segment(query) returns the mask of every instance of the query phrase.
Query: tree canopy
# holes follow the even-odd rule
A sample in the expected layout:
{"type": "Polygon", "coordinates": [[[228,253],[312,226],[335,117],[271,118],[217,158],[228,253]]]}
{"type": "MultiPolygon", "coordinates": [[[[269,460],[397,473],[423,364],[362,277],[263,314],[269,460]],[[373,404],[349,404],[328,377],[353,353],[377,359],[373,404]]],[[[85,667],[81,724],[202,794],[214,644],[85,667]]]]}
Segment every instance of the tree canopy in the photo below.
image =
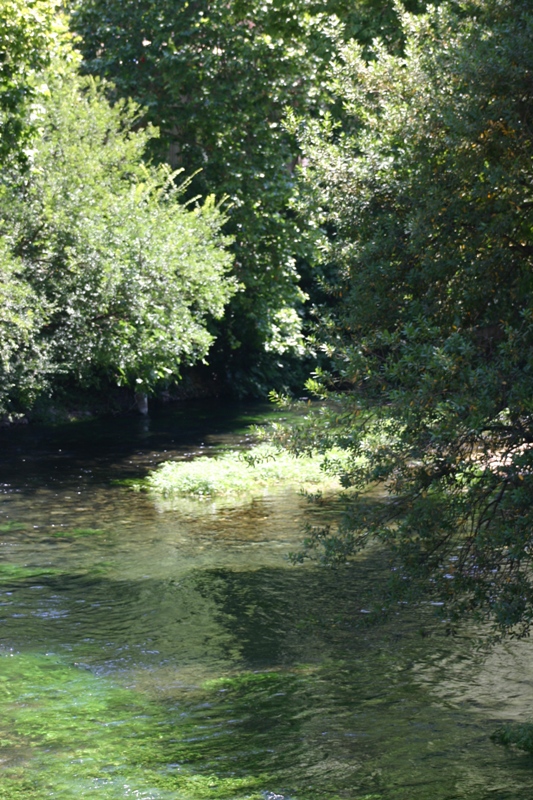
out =
{"type": "Polygon", "coordinates": [[[319,309],[318,346],[335,360],[333,372],[316,376],[309,386],[336,402],[290,435],[296,448],[341,446],[352,456],[343,474],[344,483],[363,492],[341,530],[317,532],[308,543],[310,550],[321,549],[327,560],[347,557],[376,535],[399,557],[394,570],[399,583],[431,592],[456,617],[468,610],[491,618],[500,629],[525,632],[533,617],[531,558],[533,539],[533,290],[532,134],[533,17],[529,3],[519,0],[474,0],[460,7],[447,5],[419,17],[402,14],[406,50],[394,55],[376,41],[372,60],[363,59],[361,47],[352,42],[342,48],[331,72],[331,89],[343,104],[345,124],[340,126],[331,119],[304,127],[303,144],[308,163],[302,177],[302,209],[318,226],[317,249],[321,254],[321,284],[330,296],[329,308],[319,309]],[[389,500],[379,502],[364,494],[365,486],[385,488],[389,500]]]}
{"type": "Polygon", "coordinates": [[[40,390],[67,382],[88,388],[112,383],[149,393],[166,381],[178,379],[182,365],[204,358],[213,340],[207,329],[207,318],[218,317],[238,285],[228,274],[231,264],[227,238],[220,231],[225,218],[212,197],[187,207],[181,201],[184,190],[168,167],[150,167],[142,160],[154,129],[135,130],[140,109],[125,100],[110,107],[101,85],[91,77],[80,78],[71,48],[40,75],[42,87],[39,101],[30,106],[34,133],[22,167],[17,159],[3,172],[0,199],[0,224],[3,290],[13,298],[1,316],[2,333],[0,410],[4,413],[19,410],[40,390]]]}
{"type": "Polygon", "coordinates": [[[29,111],[30,103],[38,97],[42,88],[41,73],[49,62],[52,53],[58,48],[66,30],[56,23],[58,8],[57,0],[0,0],[0,164],[9,156],[24,158],[24,142],[32,133],[32,120],[29,111]]]}
{"type": "Polygon", "coordinates": [[[298,150],[282,124],[285,105],[296,104],[307,110],[320,94],[320,49],[331,48],[334,25],[322,14],[311,14],[290,4],[285,8],[271,3],[177,2],[82,0],[73,14],[73,26],[81,36],[86,70],[113,80],[119,97],[132,97],[146,108],[145,119],[159,126],[162,135],[152,148],[155,157],[196,174],[190,186],[190,194],[215,194],[230,198],[228,230],[234,238],[235,270],[246,291],[235,295],[222,326],[218,327],[219,368],[246,390],[265,392],[268,363],[280,362],[280,355],[302,352],[301,316],[298,312],[305,297],[299,286],[298,260],[306,251],[298,221],[286,211],[294,186],[293,169],[298,150]]]}
{"type": "Polygon", "coordinates": [[[307,116],[321,116],[329,97],[323,77],[345,29],[366,41],[382,30],[392,40],[398,27],[392,2],[330,0],[325,4],[307,0],[231,2],[215,0],[186,3],[175,0],[80,0],[73,4],[72,27],[80,35],[85,70],[114,81],[115,96],[132,97],[146,109],[144,119],[160,127],[161,137],[151,145],[154,156],[196,173],[189,193],[227,195],[230,201],[227,230],[234,237],[235,272],[245,290],[235,295],[222,322],[216,329],[215,368],[244,391],[263,394],[274,384],[289,381],[286,358],[303,354],[302,324],[306,292],[313,291],[308,265],[309,252],[305,221],[296,217],[290,207],[295,191],[294,169],[300,154],[297,139],[283,125],[287,107],[307,116]]]}

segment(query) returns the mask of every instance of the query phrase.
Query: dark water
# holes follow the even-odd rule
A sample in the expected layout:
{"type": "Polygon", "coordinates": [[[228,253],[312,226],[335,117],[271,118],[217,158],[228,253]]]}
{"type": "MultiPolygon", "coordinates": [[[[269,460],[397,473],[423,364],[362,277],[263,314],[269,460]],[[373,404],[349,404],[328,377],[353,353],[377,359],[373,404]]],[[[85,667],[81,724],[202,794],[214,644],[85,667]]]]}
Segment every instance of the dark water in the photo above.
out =
{"type": "Polygon", "coordinates": [[[179,502],[173,509],[113,483],[117,479],[137,477],[161,460],[247,442],[246,425],[263,417],[263,408],[224,409],[200,404],[155,415],[149,422],[132,418],[46,429],[7,430],[1,433],[0,499],[0,799],[91,798],[309,800],[450,800],[454,798],[522,800],[533,799],[533,760],[492,744],[488,736],[503,720],[533,718],[533,649],[528,641],[491,648],[475,645],[471,634],[450,638],[428,609],[401,612],[379,623],[367,624],[367,612],[384,572],[379,554],[372,553],[350,568],[336,571],[289,566],[285,555],[297,547],[304,521],[320,522],[327,510],[311,507],[291,492],[266,495],[231,506],[179,502]]]}

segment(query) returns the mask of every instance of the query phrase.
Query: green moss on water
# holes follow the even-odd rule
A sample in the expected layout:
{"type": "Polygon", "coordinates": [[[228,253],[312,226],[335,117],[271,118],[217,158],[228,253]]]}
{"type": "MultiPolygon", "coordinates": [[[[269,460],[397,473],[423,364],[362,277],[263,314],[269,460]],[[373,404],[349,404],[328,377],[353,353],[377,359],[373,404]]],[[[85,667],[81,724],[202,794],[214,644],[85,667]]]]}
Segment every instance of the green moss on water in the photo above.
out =
{"type": "Polygon", "coordinates": [[[72,800],[85,796],[112,798],[131,796],[167,800],[264,800],[259,788],[264,785],[265,776],[199,774],[168,756],[178,756],[181,743],[186,751],[187,724],[182,731],[167,719],[166,710],[136,693],[122,688],[83,669],[63,664],[56,657],[22,654],[0,655],[0,739],[3,745],[4,767],[0,791],[0,800],[37,800],[47,796],[72,800]]]}
{"type": "Polygon", "coordinates": [[[137,492],[143,489],[148,488],[144,485],[144,481],[137,478],[133,479],[129,478],[121,479],[115,479],[110,480],[110,486],[120,486],[131,489],[137,492]]]}
{"type": "Polygon", "coordinates": [[[21,531],[26,529],[27,525],[23,523],[15,521],[8,521],[10,522],[0,523],[0,533],[7,533],[21,531]]]}
{"type": "MultiPolygon", "coordinates": [[[[48,796],[60,800],[76,800],[80,797],[98,797],[110,800],[132,796],[149,800],[264,800],[278,795],[295,800],[342,800],[329,782],[299,791],[280,788],[295,766],[301,736],[300,727],[306,720],[306,686],[310,676],[299,672],[248,672],[210,681],[163,704],[79,666],[66,664],[55,656],[4,653],[0,655],[0,741],[2,746],[3,776],[0,786],[0,800],[39,800],[48,796]]],[[[350,794],[351,800],[378,800],[379,794],[350,794]]]]}
{"type": "Polygon", "coordinates": [[[5,581],[25,581],[29,579],[56,575],[61,574],[59,570],[51,568],[35,568],[12,564],[0,563],[0,582],[5,581]]]}
{"type": "Polygon", "coordinates": [[[506,746],[513,746],[528,753],[533,755],[533,722],[526,723],[510,723],[503,726],[498,729],[491,735],[491,739],[496,743],[506,746]]]}
{"type": "Polygon", "coordinates": [[[56,538],[74,538],[98,536],[106,533],[103,529],[89,528],[73,528],[71,529],[58,531],[54,531],[51,535],[56,538]]]}

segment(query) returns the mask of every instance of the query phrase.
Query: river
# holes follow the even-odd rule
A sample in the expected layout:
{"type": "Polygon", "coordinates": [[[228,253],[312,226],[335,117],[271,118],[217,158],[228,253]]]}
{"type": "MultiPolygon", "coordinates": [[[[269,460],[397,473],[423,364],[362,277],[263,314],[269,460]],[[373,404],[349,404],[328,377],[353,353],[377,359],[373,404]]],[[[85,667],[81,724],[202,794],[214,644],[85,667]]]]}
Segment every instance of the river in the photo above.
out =
{"type": "Polygon", "coordinates": [[[188,458],[247,443],[247,425],[271,414],[263,408],[198,403],[156,411],[149,420],[127,417],[50,427],[31,426],[0,431],[0,799],[143,798],[147,800],[469,800],[530,800],[533,796],[533,758],[493,745],[489,735],[503,721],[533,719],[533,648],[528,640],[489,647],[467,630],[451,638],[430,608],[404,609],[381,621],[368,622],[367,612],[383,573],[380,555],[372,552],[349,567],[335,570],[289,564],[287,554],[298,547],[305,522],[322,523],[332,509],[313,506],[289,491],[267,494],[234,505],[182,502],[171,507],[120,485],[120,480],[142,476],[157,463],[168,458],[188,458]]]}

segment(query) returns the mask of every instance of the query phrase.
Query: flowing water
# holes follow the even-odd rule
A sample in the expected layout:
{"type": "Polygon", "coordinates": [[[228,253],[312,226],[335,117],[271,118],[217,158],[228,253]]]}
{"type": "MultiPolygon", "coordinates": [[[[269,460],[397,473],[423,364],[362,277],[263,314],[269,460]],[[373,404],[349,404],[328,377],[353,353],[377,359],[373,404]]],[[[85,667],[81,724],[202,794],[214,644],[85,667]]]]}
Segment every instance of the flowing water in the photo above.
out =
{"type": "Polygon", "coordinates": [[[137,798],[169,800],[321,800],[452,800],[456,798],[530,800],[533,796],[533,759],[493,745],[489,734],[503,721],[533,719],[533,649],[528,641],[493,647],[474,646],[472,635],[449,637],[429,609],[403,611],[369,625],[367,612],[384,571],[378,554],[373,552],[350,567],[336,571],[289,565],[286,553],[297,548],[305,522],[321,523],[329,512],[285,491],[231,505],[182,502],[170,507],[116,483],[119,479],[139,477],[160,460],[209,452],[214,448],[246,443],[246,426],[260,411],[198,404],[140,420],[135,418],[3,431],[0,435],[0,800],[55,798],[137,798]]]}

